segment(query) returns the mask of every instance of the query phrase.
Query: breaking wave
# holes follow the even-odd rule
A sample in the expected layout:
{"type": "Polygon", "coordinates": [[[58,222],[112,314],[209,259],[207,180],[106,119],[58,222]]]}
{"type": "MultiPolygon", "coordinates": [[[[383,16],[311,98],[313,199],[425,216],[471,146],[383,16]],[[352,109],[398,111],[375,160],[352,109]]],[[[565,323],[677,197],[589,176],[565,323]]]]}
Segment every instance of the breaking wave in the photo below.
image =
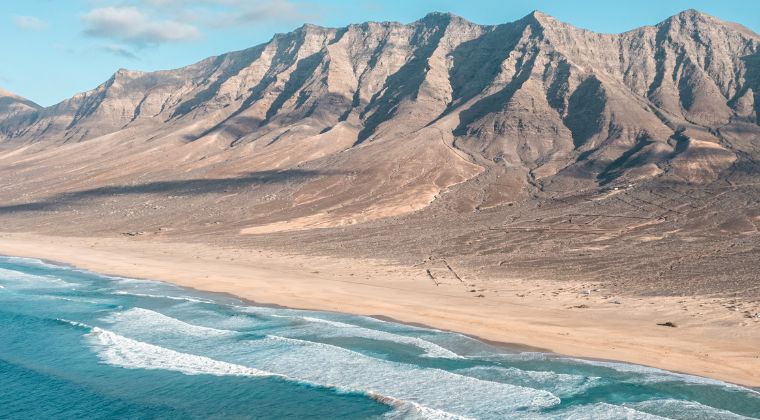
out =
{"type": "Polygon", "coordinates": [[[405,336],[384,331],[367,328],[345,323],[312,317],[304,316],[303,319],[312,323],[317,323],[329,325],[336,328],[330,332],[335,335],[344,335],[352,337],[359,337],[379,340],[383,340],[398,343],[412,345],[421,349],[425,350],[425,356],[430,357],[458,359],[463,357],[451,351],[436,344],[421,338],[405,336]]]}

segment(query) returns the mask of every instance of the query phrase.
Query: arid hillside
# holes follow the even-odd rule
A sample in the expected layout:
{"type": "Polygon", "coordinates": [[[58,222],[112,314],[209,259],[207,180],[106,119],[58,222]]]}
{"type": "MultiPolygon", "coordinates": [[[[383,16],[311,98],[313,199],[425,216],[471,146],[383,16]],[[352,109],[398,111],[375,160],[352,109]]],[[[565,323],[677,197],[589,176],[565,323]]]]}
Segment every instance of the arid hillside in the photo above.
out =
{"type": "Polygon", "coordinates": [[[87,236],[125,235],[140,240],[158,238],[379,258],[415,264],[441,281],[477,282],[514,277],[550,279],[574,278],[640,293],[711,293],[759,298],[760,212],[760,94],[760,36],[743,27],[689,9],[658,24],[619,34],[598,34],[571,26],[539,12],[504,25],[482,26],[449,14],[432,13],[413,23],[371,22],[336,29],[308,25],[246,50],[220,55],[180,69],[148,73],[121,69],[99,87],[47,108],[0,90],[0,230],[87,236]]]}

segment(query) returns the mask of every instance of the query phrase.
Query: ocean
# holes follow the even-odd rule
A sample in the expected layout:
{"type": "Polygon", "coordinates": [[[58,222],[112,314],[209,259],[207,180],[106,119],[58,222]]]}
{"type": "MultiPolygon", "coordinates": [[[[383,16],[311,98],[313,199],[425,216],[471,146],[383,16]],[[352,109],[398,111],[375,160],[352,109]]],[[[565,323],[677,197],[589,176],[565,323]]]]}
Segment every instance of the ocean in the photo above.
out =
{"type": "Polygon", "coordinates": [[[760,392],[714,380],[630,364],[572,358],[554,354],[521,351],[488,344],[460,334],[344,314],[259,306],[221,294],[204,293],[160,282],[108,276],[33,259],[0,257],[0,419],[138,419],[239,418],[414,419],[495,418],[556,419],[735,419],[760,417],[760,392]]]}

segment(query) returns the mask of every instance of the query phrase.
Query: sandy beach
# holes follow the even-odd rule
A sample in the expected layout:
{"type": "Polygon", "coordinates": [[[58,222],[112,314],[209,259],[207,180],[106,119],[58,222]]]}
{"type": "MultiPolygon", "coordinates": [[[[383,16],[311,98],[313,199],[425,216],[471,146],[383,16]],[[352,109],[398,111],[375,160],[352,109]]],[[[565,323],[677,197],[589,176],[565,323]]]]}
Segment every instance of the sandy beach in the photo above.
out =
{"type": "Polygon", "coordinates": [[[612,294],[591,284],[511,279],[507,282],[509,290],[501,289],[498,295],[485,288],[477,295],[462,293],[462,286],[435,282],[420,268],[393,265],[380,261],[296,255],[270,251],[214,247],[209,245],[127,237],[113,238],[56,237],[22,233],[2,233],[0,237],[0,254],[48,259],[107,274],[153,279],[207,291],[229,293],[258,303],[392,318],[401,322],[423,324],[435,328],[460,332],[496,342],[529,346],[570,356],[617,360],[718,379],[752,387],[760,387],[760,319],[747,317],[758,309],[726,298],[688,297],[636,297],[612,294]],[[672,322],[676,327],[657,325],[672,322]]]}

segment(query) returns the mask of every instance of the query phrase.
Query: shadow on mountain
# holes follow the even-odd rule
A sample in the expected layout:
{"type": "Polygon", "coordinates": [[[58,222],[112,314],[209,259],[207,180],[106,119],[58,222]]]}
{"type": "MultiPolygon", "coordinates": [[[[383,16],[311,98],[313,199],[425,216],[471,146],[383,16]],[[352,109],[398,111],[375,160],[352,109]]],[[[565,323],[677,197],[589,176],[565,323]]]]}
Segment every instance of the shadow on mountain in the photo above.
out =
{"type": "Polygon", "coordinates": [[[536,59],[536,54],[530,54],[532,55],[520,57],[516,66],[517,72],[514,78],[505,86],[499,91],[486,97],[481,99],[469,108],[461,112],[459,125],[453,131],[454,135],[459,137],[469,135],[470,125],[485,117],[490,114],[504,112],[512,98],[529,78],[534,67],[536,59]]]}
{"type": "Polygon", "coordinates": [[[346,174],[341,171],[324,171],[297,169],[278,171],[262,171],[250,173],[242,177],[233,178],[200,179],[159,181],[133,185],[121,185],[107,186],[79,191],[57,194],[44,200],[33,202],[0,206],[0,214],[8,214],[16,212],[26,212],[52,210],[65,205],[73,205],[89,199],[105,197],[146,194],[163,194],[179,196],[188,196],[218,193],[228,193],[242,190],[247,188],[265,185],[294,183],[321,176],[332,176],[346,174]]]}
{"type": "Polygon", "coordinates": [[[207,88],[197,93],[190,99],[178,105],[168,120],[182,117],[188,114],[197,108],[202,106],[219,94],[222,87],[228,80],[241,72],[245,67],[249,66],[255,61],[259,59],[264,49],[263,44],[255,47],[239,52],[222,55],[213,60],[213,69],[210,74],[220,71],[221,73],[207,88]]]}
{"type": "Polygon", "coordinates": [[[506,24],[497,26],[494,30],[472,40],[464,42],[451,53],[453,63],[449,73],[452,90],[452,97],[451,102],[441,117],[447,115],[459,105],[465,103],[487,89],[488,86],[494,83],[496,77],[500,74],[502,65],[516,47],[521,35],[525,29],[525,25],[506,24]]]}
{"type": "MultiPolygon", "coordinates": [[[[295,69],[290,75],[281,92],[272,103],[267,111],[264,123],[269,122],[280,110],[285,103],[295,95],[309,80],[313,76],[317,69],[323,62],[326,54],[323,52],[313,54],[298,61],[295,69]]],[[[296,103],[296,109],[300,107],[304,103],[306,98],[300,95],[296,103]]]]}
{"type": "Polygon", "coordinates": [[[394,116],[403,100],[408,98],[416,99],[421,85],[430,69],[428,61],[444,35],[451,18],[450,16],[436,15],[431,15],[423,20],[423,24],[417,27],[409,45],[416,45],[412,58],[397,71],[386,79],[384,87],[374,95],[366,109],[361,113],[361,118],[365,118],[364,127],[358,134],[358,138],[354,145],[360,144],[370,137],[380,124],[390,119],[394,116]]]}
{"type": "Polygon", "coordinates": [[[603,114],[607,97],[601,82],[594,76],[590,76],[581,83],[572,94],[568,101],[568,111],[567,115],[564,119],[564,125],[571,130],[574,146],[578,148],[584,145],[597,133],[601,130],[604,122],[604,116],[603,114]]]}
{"type": "Polygon", "coordinates": [[[212,133],[218,134],[229,141],[231,146],[237,145],[243,137],[254,132],[261,124],[263,120],[259,118],[246,116],[240,116],[231,120],[225,120],[225,124],[217,124],[211,129],[205,130],[197,134],[193,133],[183,135],[183,140],[189,143],[195,141],[212,133]]]}
{"type": "Polygon", "coordinates": [[[743,63],[744,62],[747,69],[746,79],[747,88],[752,88],[754,95],[754,104],[756,124],[760,124],[760,51],[756,53],[742,58],[743,63]]]}

